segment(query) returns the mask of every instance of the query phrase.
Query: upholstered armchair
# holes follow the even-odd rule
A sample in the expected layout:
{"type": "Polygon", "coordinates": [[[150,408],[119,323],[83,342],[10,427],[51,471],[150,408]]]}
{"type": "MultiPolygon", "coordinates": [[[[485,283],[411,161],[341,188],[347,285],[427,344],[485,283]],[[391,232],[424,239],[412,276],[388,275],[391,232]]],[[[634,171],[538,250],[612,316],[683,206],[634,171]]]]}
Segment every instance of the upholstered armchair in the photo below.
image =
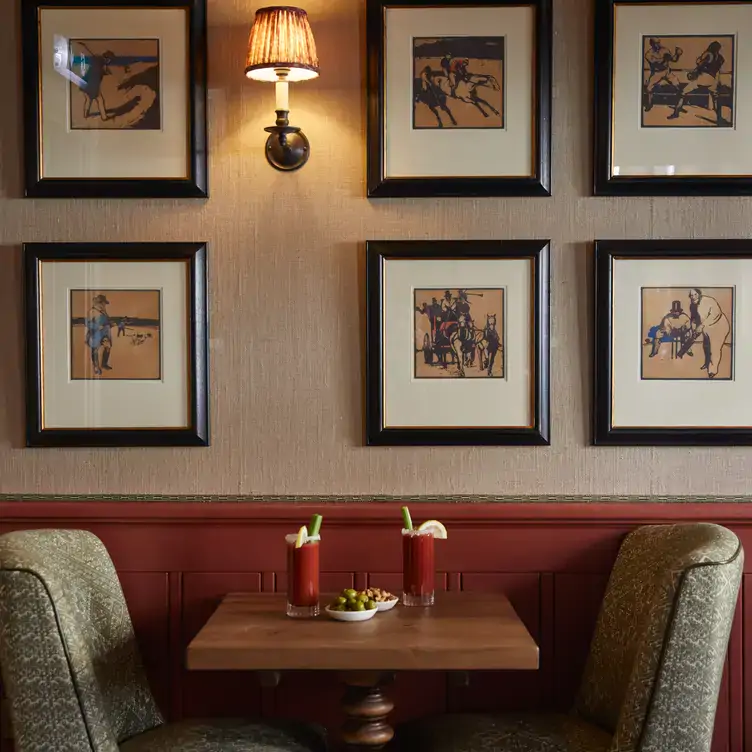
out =
{"type": "Polygon", "coordinates": [[[489,715],[448,715],[411,723],[399,730],[400,750],[430,750],[434,752],[710,752],[719,687],[742,574],[743,550],[737,537],[727,529],[712,524],[645,526],[631,533],[623,543],[609,581],[578,697],[571,713],[564,715],[493,716],[489,715]]]}
{"type": "Polygon", "coordinates": [[[327,748],[322,737],[306,725],[293,723],[268,724],[237,721],[165,724],[147,684],[128,611],[115,569],[104,546],[95,535],[81,531],[41,530],[10,533],[0,537],[0,666],[5,690],[9,699],[16,752],[322,752],[327,748]]]}

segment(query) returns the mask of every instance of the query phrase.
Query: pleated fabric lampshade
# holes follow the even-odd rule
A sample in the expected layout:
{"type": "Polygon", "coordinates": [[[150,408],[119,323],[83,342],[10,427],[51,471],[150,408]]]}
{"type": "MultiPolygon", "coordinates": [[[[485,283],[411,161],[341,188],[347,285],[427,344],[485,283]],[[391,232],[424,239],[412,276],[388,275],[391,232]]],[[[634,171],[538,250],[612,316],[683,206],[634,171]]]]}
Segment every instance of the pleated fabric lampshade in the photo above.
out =
{"type": "Polygon", "coordinates": [[[249,36],[248,51],[246,63],[246,76],[256,80],[271,82],[277,81],[279,77],[276,71],[280,69],[287,69],[286,81],[301,81],[311,79],[319,75],[319,66],[314,37],[305,11],[295,7],[267,7],[258,10],[249,36]]]}

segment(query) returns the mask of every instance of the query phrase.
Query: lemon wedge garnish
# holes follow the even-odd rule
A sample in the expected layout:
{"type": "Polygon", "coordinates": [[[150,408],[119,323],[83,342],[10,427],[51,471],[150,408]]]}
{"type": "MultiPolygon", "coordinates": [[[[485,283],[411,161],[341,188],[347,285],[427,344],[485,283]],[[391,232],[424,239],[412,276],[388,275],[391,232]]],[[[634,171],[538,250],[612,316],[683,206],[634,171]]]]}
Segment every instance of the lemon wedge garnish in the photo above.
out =
{"type": "Polygon", "coordinates": [[[295,548],[300,548],[306,543],[308,536],[308,531],[305,525],[300,528],[297,536],[295,544],[295,548]]]}
{"type": "Polygon", "coordinates": [[[431,532],[436,539],[447,539],[447,531],[445,526],[438,520],[429,520],[422,523],[418,528],[418,532],[431,532]]]}

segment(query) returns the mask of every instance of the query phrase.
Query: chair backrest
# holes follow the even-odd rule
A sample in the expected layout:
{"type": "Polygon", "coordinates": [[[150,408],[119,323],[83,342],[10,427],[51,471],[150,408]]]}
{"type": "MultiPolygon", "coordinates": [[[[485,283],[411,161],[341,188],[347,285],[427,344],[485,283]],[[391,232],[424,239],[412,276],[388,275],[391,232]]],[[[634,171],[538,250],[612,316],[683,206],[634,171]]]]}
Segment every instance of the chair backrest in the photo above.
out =
{"type": "Polygon", "coordinates": [[[718,694],[741,578],[744,554],[739,540],[731,531],[719,526],[705,523],[647,526],[630,533],[622,545],[607,587],[574,713],[613,734],[611,752],[710,752],[718,694]]]}
{"type": "Polygon", "coordinates": [[[14,532],[0,536],[0,668],[10,704],[16,751],[26,752],[117,752],[119,742],[163,723],[142,668],[129,613],[115,569],[103,544],[95,535],[83,531],[35,530],[14,532]]]}

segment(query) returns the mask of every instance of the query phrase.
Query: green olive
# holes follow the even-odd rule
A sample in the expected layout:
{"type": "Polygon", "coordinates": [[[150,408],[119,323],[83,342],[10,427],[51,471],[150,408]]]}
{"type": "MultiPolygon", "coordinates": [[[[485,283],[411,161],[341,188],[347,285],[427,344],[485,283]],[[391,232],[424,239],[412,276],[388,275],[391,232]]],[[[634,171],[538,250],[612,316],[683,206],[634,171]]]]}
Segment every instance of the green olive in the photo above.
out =
{"type": "Polygon", "coordinates": [[[359,601],[355,604],[354,610],[357,611],[362,611],[366,610],[365,606],[365,602],[359,601]]]}
{"type": "Polygon", "coordinates": [[[342,590],[342,594],[347,598],[353,598],[357,595],[357,591],[351,588],[350,588],[342,590]]]}
{"type": "Polygon", "coordinates": [[[356,600],[362,602],[367,602],[369,599],[369,595],[368,597],[367,593],[362,592],[358,594],[357,593],[356,600]]]}
{"type": "Polygon", "coordinates": [[[345,611],[345,609],[344,605],[338,604],[331,607],[331,610],[341,612],[341,611],[345,611]]]}
{"type": "Polygon", "coordinates": [[[343,605],[347,602],[347,598],[342,596],[339,596],[336,600],[335,602],[338,604],[343,605]]]}
{"type": "Polygon", "coordinates": [[[367,610],[373,610],[377,608],[377,603],[373,600],[369,600],[366,605],[367,610]]]}

